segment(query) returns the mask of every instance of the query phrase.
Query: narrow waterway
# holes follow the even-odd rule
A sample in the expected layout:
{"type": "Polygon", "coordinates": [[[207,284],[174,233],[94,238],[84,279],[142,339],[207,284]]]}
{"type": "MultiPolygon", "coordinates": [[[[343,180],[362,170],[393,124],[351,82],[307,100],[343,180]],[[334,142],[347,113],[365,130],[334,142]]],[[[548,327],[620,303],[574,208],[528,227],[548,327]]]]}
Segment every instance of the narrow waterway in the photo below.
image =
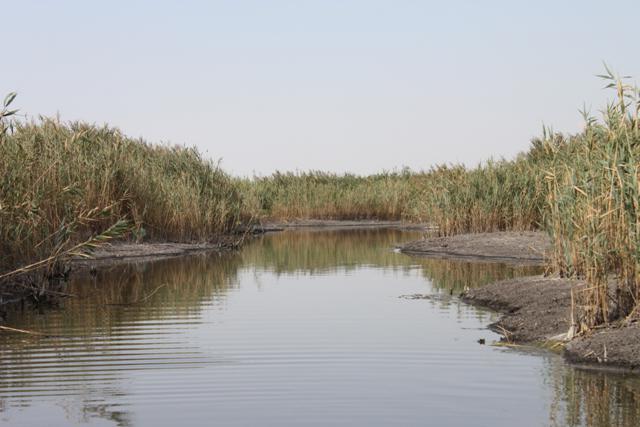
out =
{"type": "Polygon", "coordinates": [[[48,310],[9,312],[8,325],[53,335],[45,338],[4,332],[0,336],[0,423],[13,426],[175,426],[208,425],[233,426],[337,425],[380,426],[402,425],[493,426],[640,426],[640,378],[621,374],[585,371],[567,366],[557,354],[529,349],[517,350],[487,345],[500,338],[485,328],[497,315],[463,304],[456,296],[466,287],[480,286],[496,279],[536,273],[536,268],[415,258],[391,251],[394,244],[417,238],[419,234],[394,230],[353,230],[349,231],[293,231],[261,236],[237,253],[200,255],[152,262],[123,265],[100,271],[97,277],[77,277],[68,291],[75,296],[48,310]]]}

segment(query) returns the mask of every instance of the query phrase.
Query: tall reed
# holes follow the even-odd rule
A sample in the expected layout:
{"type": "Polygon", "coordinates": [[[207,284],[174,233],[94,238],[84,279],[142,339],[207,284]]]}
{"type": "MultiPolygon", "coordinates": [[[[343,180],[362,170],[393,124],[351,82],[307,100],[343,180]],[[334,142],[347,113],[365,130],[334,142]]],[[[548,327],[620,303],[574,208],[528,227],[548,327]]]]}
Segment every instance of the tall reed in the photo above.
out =
{"type": "Polygon", "coordinates": [[[230,231],[247,218],[242,199],[232,179],[211,161],[203,159],[195,149],[176,146],[150,145],[142,140],[129,138],[114,128],[78,122],[66,123],[46,118],[31,122],[17,121],[9,122],[4,116],[0,139],[0,273],[40,259],[44,259],[93,235],[98,235],[124,219],[131,224],[136,238],[189,241],[202,241],[230,231]]]}
{"type": "Polygon", "coordinates": [[[582,133],[568,138],[556,138],[552,143],[546,134],[545,144],[554,154],[554,167],[547,172],[548,194],[547,223],[554,242],[553,266],[561,275],[585,277],[589,287],[576,293],[577,311],[576,325],[581,330],[622,317],[634,314],[640,300],[640,125],[638,118],[640,107],[640,94],[637,89],[616,78],[608,69],[604,77],[608,82],[607,86],[616,90],[617,99],[606,107],[601,122],[585,113],[586,127],[582,133]]]}
{"type": "Polygon", "coordinates": [[[306,219],[310,218],[319,219],[353,220],[362,219],[396,220],[407,219],[413,214],[412,210],[418,198],[418,176],[407,171],[382,173],[368,176],[359,176],[351,174],[342,175],[313,171],[304,173],[283,173],[277,172],[270,176],[257,178],[242,183],[247,201],[257,215],[267,219],[278,220],[306,219]]]}
{"type": "Polygon", "coordinates": [[[640,301],[640,92],[609,71],[603,76],[618,98],[606,107],[602,121],[585,114],[585,130],[575,135],[561,135],[545,129],[541,137],[533,140],[530,150],[513,160],[488,161],[472,169],[461,165],[441,165],[422,172],[401,171],[365,176],[317,172],[276,174],[251,180],[231,178],[192,148],[151,145],[125,136],[117,129],[80,123],[63,123],[47,118],[34,122],[11,121],[13,93],[6,98],[0,113],[0,278],[5,270],[67,251],[90,236],[99,236],[123,219],[131,224],[135,237],[168,240],[205,240],[232,230],[253,217],[276,220],[311,219],[373,219],[427,222],[437,226],[440,234],[541,229],[549,230],[554,245],[549,264],[560,275],[584,278],[589,286],[577,293],[576,323],[581,331],[637,312],[640,301]]]}
{"type": "Polygon", "coordinates": [[[243,182],[244,194],[253,210],[257,215],[267,219],[284,220],[307,218],[330,219],[361,219],[402,220],[416,222],[427,222],[437,226],[440,233],[446,235],[468,232],[485,232],[503,230],[532,230],[540,225],[546,196],[543,170],[533,156],[523,155],[515,161],[491,161],[472,169],[459,165],[445,165],[435,167],[425,172],[384,173],[371,176],[339,175],[317,172],[303,173],[277,173],[271,176],[243,182]]]}
{"type": "Polygon", "coordinates": [[[544,129],[542,136],[533,140],[530,149],[513,160],[489,161],[474,168],[457,165],[441,165],[421,173],[384,174],[367,177],[341,176],[320,173],[300,174],[278,174],[246,183],[244,192],[260,216],[282,219],[315,217],[341,219],[378,218],[429,222],[437,226],[440,234],[447,235],[469,232],[544,229],[551,234],[554,246],[550,259],[551,269],[562,275],[585,279],[589,286],[576,294],[576,325],[581,331],[618,318],[636,314],[640,303],[640,133],[640,92],[606,69],[607,87],[616,90],[616,100],[607,106],[600,121],[586,114],[585,130],[575,135],[563,135],[544,129]]]}
{"type": "Polygon", "coordinates": [[[422,194],[420,211],[422,217],[437,225],[441,234],[448,235],[470,232],[486,232],[510,230],[529,230],[537,228],[541,224],[545,192],[541,179],[542,173],[537,161],[526,155],[522,155],[514,161],[491,161],[470,170],[462,166],[439,166],[431,170],[425,178],[426,184],[422,194]]]}

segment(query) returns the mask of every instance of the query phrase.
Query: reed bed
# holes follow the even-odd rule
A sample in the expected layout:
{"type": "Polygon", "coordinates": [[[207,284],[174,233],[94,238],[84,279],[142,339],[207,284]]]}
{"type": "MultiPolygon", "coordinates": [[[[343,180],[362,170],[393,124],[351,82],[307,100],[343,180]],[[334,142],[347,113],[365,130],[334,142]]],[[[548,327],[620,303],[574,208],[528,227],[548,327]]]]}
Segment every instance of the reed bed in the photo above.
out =
{"type": "Polygon", "coordinates": [[[545,135],[543,144],[553,159],[553,168],[546,173],[548,188],[547,225],[554,242],[554,251],[551,261],[555,270],[564,276],[576,276],[584,278],[589,286],[584,290],[576,292],[576,310],[574,323],[577,330],[587,330],[597,325],[621,318],[637,315],[640,298],[640,125],[638,118],[640,107],[640,94],[637,88],[630,86],[607,70],[607,75],[601,76],[609,81],[608,87],[616,89],[617,98],[604,109],[602,121],[585,114],[586,126],[582,133],[569,137],[545,135]]]}
{"type": "Polygon", "coordinates": [[[524,231],[540,228],[545,198],[545,194],[540,165],[532,156],[523,155],[514,161],[490,161],[471,169],[460,166],[440,166],[433,169],[424,177],[425,187],[418,210],[420,217],[438,226],[441,235],[451,235],[471,232],[524,231]]]}
{"type": "Polygon", "coordinates": [[[248,204],[256,215],[268,220],[317,219],[352,220],[365,219],[392,220],[410,219],[416,202],[419,196],[419,176],[408,171],[400,172],[389,172],[366,176],[347,174],[343,175],[314,171],[301,173],[283,173],[279,172],[267,177],[258,177],[241,183],[248,204]]]}
{"type": "Polygon", "coordinates": [[[255,180],[247,185],[250,204],[258,216],[275,219],[312,218],[355,219],[397,219],[434,224],[441,235],[475,232],[547,230],[555,243],[549,261],[551,270],[563,276],[585,279],[589,286],[575,293],[574,332],[585,331],[603,323],[639,315],[640,297],[640,123],[640,91],[606,69],[607,87],[615,89],[617,98],[605,108],[601,121],[585,113],[585,129],[576,135],[563,135],[545,129],[541,137],[533,140],[530,149],[513,160],[488,161],[474,168],[457,165],[442,165],[423,172],[408,172],[361,177],[350,175],[340,176],[320,173],[298,174],[279,174],[255,180]]]}
{"type": "Polygon", "coordinates": [[[284,221],[296,219],[315,219],[354,220],[362,219],[399,220],[410,222],[426,222],[437,226],[440,234],[450,235],[468,232],[485,232],[511,230],[530,230],[538,228],[542,222],[546,193],[543,170],[532,156],[526,154],[513,161],[490,161],[471,169],[461,165],[444,165],[420,172],[405,171],[367,176],[341,175],[318,172],[302,173],[276,173],[271,176],[242,181],[241,185],[248,204],[255,216],[267,220],[284,221]]]}
{"type": "MultiPolygon", "coordinates": [[[[43,264],[45,275],[50,275],[62,255],[76,256],[108,240],[128,234],[137,240],[204,241],[222,233],[229,232],[247,219],[242,199],[233,180],[214,163],[205,159],[194,149],[177,146],[150,145],[142,140],[125,137],[118,129],[77,122],[67,123],[45,118],[32,122],[9,121],[6,115],[0,118],[0,252],[0,282],[7,271],[41,260],[52,261],[43,264]]],[[[7,98],[5,111],[13,98],[7,98]]]]}
{"type": "Polygon", "coordinates": [[[601,121],[585,114],[585,129],[577,135],[564,135],[545,130],[540,138],[533,139],[530,150],[513,160],[488,161],[472,169],[461,165],[441,165],[422,172],[400,171],[367,176],[318,172],[282,173],[250,179],[231,178],[211,161],[203,159],[196,149],[153,145],[124,136],[117,129],[80,123],[66,123],[44,118],[34,122],[11,121],[13,94],[6,98],[0,116],[0,282],[4,271],[50,257],[72,255],[128,233],[136,239],[203,241],[256,219],[283,221],[299,219],[369,219],[425,222],[437,226],[440,234],[540,229],[549,231],[555,245],[549,261],[552,270],[563,276],[584,278],[590,286],[576,293],[574,325],[579,332],[616,319],[637,315],[640,298],[640,120],[640,93],[608,70],[604,77],[618,98],[606,108],[601,121]]]}

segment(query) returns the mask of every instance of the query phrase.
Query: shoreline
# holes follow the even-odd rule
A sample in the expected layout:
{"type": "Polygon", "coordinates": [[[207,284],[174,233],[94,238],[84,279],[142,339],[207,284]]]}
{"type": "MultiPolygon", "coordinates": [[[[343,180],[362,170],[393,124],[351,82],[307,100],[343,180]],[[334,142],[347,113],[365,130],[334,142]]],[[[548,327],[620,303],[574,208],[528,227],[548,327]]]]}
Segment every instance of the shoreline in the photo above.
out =
{"type": "MultiPolygon", "coordinates": [[[[567,342],[563,341],[570,327],[571,288],[585,286],[581,281],[560,278],[540,276],[530,276],[500,281],[467,291],[461,295],[461,300],[467,304],[492,310],[502,315],[499,320],[489,325],[489,329],[501,335],[504,341],[508,343],[556,348],[561,347],[565,362],[588,369],[604,369],[640,373],[640,318],[627,322],[621,321],[600,327],[586,335],[577,337],[567,342]]],[[[552,247],[548,238],[543,232],[498,232],[494,233],[463,234],[449,237],[434,237],[406,243],[396,247],[399,251],[408,255],[436,258],[450,258],[481,262],[505,262],[513,264],[525,264],[544,265],[544,254],[552,247]]]]}
{"type": "Polygon", "coordinates": [[[602,369],[622,371],[636,374],[640,373],[640,322],[634,321],[629,323],[615,322],[568,341],[563,341],[570,326],[571,288],[584,286],[583,282],[562,278],[538,276],[528,276],[496,282],[485,286],[467,291],[461,295],[461,300],[466,303],[478,307],[486,308],[501,314],[499,320],[488,325],[489,329],[501,335],[506,343],[544,347],[549,349],[562,348],[562,355],[567,363],[587,369],[602,369]]]}
{"type": "Polygon", "coordinates": [[[148,242],[136,243],[129,241],[115,241],[98,248],[92,252],[90,258],[74,258],[66,262],[67,270],[64,276],[56,277],[51,280],[48,288],[43,291],[29,282],[29,276],[22,277],[5,283],[0,287],[0,326],[2,322],[4,309],[14,305],[49,304],[57,298],[69,296],[64,292],[69,276],[77,274],[94,274],[96,270],[131,263],[155,261],[201,253],[216,252],[222,253],[231,251],[241,246],[246,236],[238,235],[222,235],[209,242],[194,242],[190,243],[178,242],[148,242]]]}
{"type": "Polygon", "coordinates": [[[91,254],[92,257],[87,259],[75,259],[70,262],[71,267],[73,271],[111,266],[124,263],[137,262],[146,262],[189,255],[198,253],[215,252],[226,252],[235,249],[235,244],[230,237],[221,242],[212,243],[145,242],[143,243],[115,242],[110,245],[98,249],[91,254]]]}
{"type": "Polygon", "coordinates": [[[321,230],[339,230],[362,229],[393,229],[411,231],[431,231],[437,229],[427,224],[406,222],[395,220],[336,220],[314,219],[307,220],[277,221],[265,221],[265,223],[254,228],[255,231],[262,232],[275,232],[279,231],[300,229],[321,230]]]}
{"type": "Polygon", "coordinates": [[[551,249],[551,242],[545,233],[538,231],[528,231],[526,232],[502,232],[467,234],[463,234],[447,237],[430,237],[402,244],[396,247],[399,251],[408,255],[441,258],[463,259],[494,262],[513,262],[536,265],[544,264],[546,252],[551,249]]]}
{"type": "MultiPolygon", "coordinates": [[[[462,301],[470,305],[490,309],[503,315],[487,327],[501,335],[509,343],[547,347],[561,343],[561,337],[568,332],[571,300],[570,288],[581,283],[566,279],[538,276],[531,276],[500,281],[467,291],[460,296],[462,301]]],[[[539,232],[500,232],[458,235],[450,237],[427,238],[403,244],[396,247],[400,252],[411,256],[462,259],[472,261],[543,265],[544,253],[550,247],[546,234],[539,232]]],[[[622,370],[640,374],[640,322],[636,321],[623,326],[611,325],[598,329],[587,336],[580,336],[564,344],[563,356],[567,362],[580,367],[622,370]]],[[[244,236],[219,236],[216,241],[203,243],[151,242],[139,243],[117,242],[96,250],[90,259],[75,259],[70,262],[71,274],[80,274],[116,265],[134,262],[144,262],[209,252],[227,252],[243,246],[244,236]]],[[[405,223],[398,221],[357,221],[308,220],[283,223],[266,223],[249,231],[244,237],[279,231],[303,229],[316,230],[395,229],[427,232],[434,229],[423,224],[405,223]]],[[[11,290],[6,289],[0,307],[15,302],[23,302],[30,297],[23,292],[15,292],[12,301],[5,301],[11,290]]],[[[57,288],[52,294],[59,293],[57,288]]]]}
{"type": "MultiPolygon", "coordinates": [[[[136,243],[129,241],[115,241],[97,249],[91,254],[91,258],[75,258],[68,262],[69,274],[83,274],[97,269],[110,267],[121,264],[153,261],[208,252],[228,252],[241,247],[247,239],[267,233],[301,229],[321,231],[336,230],[380,229],[426,231],[432,229],[429,225],[397,221],[361,220],[325,220],[312,219],[283,222],[267,221],[262,224],[241,229],[237,234],[216,236],[208,242],[179,242],[155,241],[136,243]]],[[[43,302],[46,296],[54,297],[64,295],[64,278],[54,279],[55,283],[41,295],[37,295],[30,285],[25,285],[22,280],[16,280],[5,283],[0,289],[0,325],[2,321],[2,308],[10,305],[27,303],[31,300],[43,302]]]]}
{"type": "Polygon", "coordinates": [[[100,267],[129,262],[143,262],[198,253],[215,251],[224,252],[241,248],[247,238],[259,235],[290,230],[303,230],[319,231],[373,229],[393,229],[409,231],[428,231],[433,228],[425,224],[409,223],[398,221],[350,220],[346,221],[336,220],[298,220],[289,222],[270,222],[243,230],[245,234],[220,236],[211,242],[184,243],[180,242],[144,242],[140,243],[122,242],[116,242],[98,249],[92,253],[90,259],[75,259],[71,261],[72,267],[81,268],[100,267]]]}

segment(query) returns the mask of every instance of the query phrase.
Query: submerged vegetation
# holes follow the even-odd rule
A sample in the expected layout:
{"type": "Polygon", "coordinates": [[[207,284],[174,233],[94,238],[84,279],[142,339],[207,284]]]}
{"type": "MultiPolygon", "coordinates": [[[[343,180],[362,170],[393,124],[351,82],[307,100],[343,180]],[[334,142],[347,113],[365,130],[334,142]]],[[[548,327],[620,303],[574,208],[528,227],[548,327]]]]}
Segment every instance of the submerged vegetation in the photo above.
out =
{"type": "Polygon", "coordinates": [[[441,165],[422,172],[389,172],[365,177],[318,172],[282,173],[251,179],[232,178],[191,148],[152,145],[125,136],[114,128],[44,119],[34,122],[10,121],[15,111],[9,109],[15,95],[8,96],[0,117],[0,284],[8,272],[29,264],[39,267],[45,277],[51,277],[61,268],[58,260],[80,255],[107,240],[127,234],[136,240],[206,241],[256,220],[286,221],[297,219],[362,219],[401,220],[434,224],[442,235],[505,230],[547,230],[555,243],[549,266],[562,276],[584,278],[590,286],[576,294],[575,325],[581,330],[637,313],[640,295],[640,151],[639,92],[609,72],[604,76],[617,93],[617,101],[607,106],[601,121],[585,114],[585,129],[577,135],[566,136],[548,131],[533,141],[530,150],[513,160],[490,161],[471,169],[460,165],[441,165]]]}

